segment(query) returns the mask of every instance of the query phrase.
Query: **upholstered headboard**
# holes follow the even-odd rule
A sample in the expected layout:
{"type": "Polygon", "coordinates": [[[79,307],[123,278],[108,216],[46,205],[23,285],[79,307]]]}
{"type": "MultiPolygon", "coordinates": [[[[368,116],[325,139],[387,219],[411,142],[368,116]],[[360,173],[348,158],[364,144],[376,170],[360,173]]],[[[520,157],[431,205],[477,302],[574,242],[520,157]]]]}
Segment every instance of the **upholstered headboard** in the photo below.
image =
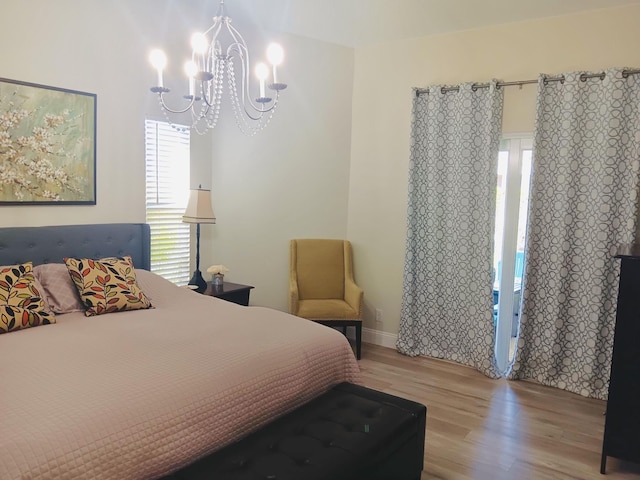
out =
{"type": "Polygon", "coordinates": [[[101,258],[105,257],[130,255],[136,268],[150,269],[150,227],[146,224],[101,224],[33,227],[16,227],[0,228],[0,265],[11,265],[31,261],[35,265],[46,263],[62,263],[64,257],[101,258]]]}

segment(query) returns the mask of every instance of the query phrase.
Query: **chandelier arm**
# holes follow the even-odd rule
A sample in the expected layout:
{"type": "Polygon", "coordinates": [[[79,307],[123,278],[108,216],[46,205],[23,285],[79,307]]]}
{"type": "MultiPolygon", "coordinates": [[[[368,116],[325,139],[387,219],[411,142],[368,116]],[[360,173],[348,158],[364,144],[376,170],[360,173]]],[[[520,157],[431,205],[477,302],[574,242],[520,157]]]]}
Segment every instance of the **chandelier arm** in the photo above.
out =
{"type": "Polygon", "coordinates": [[[246,100],[251,101],[249,94],[249,68],[250,62],[248,48],[244,39],[238,30],[229,23],[227,25],[228,31],[234,42],[229,45],[227,49],[227,54],[228,58],[233,59],[233,50],[237,52],[242,68],[242,82],[241,80],[242,93],[241,97],[243,108],[245,108],[246,100]]]}
{"type": "Polygon", "coordinates": [[[202,34],[206,35],[215,28],[215,31],[212,36],[212,42],[211,40],[209,51],[207,52],[209,56],[215,55],[215,51],[214,44],[218,37],[222,28],[223,24],[227,25],[229,18],[227,17],[221,18],[223,17],[214,17],[214,24],[207,30],[202,34]]]}
{"type": "MultiPolygon", "coordinates": [[[[248,117],[254,120],[260,119],[263,113],[270,112],[275,106],[275,104],[268,108],[264,108],[265,103],[260,103],[259,106],[254,103],[249,92],[249,73],[247,65],[248,59],[248,51],[246,45],[237,42],[231,45],[230,45],[227,51],[229,59],[233,58],[233,51],[236,51],[241,60],[242,69],[241,94],[240,98],[242,107],[248,117]],[[249,105],[253,111],[261,114],[257,117],[253,117],[246,105],[249,105]]],[[[276,91],[276,102],[278,95],[278,91],[276,91]]]]}
{"type": "Polygon", "coordinates": [[[242,125],[240,121],[236,116],[236,124],[243,134],[249,136],[253,136],[264,129],[270,122],[275,112],[271,111],[266,117],[261,118],[257,124],[248,124],[245,118],[242,116],[242,125]]]}
{"type": "Polygon", "coordinates": [[[273,111],[275,109],[277,100],[276,100],[272,106],[267,109],[262,110],[258,110],[259,115],[255,116],[252,114],[254,113],[247,109],[245,105],[241,105],[242,109],[247,117],[248,117],[252,120],[257,121],[262,119],[265,113],[269,113],[273,111]]]}
{"type": "Polygon", "coordinates": [[[208,76],[213,75],[213,71],[217,63],[215,60],[217,57],[217,49],[219,49],[219,43],[217,39],[224,22],[229,20],[229,18],[221,14],[222,5],[217,14],[213,19],[213,23],[206,31],[201,34],[204,37],[213,30],[213,34],[211,42],[205,52],[201,53],[196,51],[196,46],[193,45],[191,58],[198,68],[197,76],[200,81],[200,88],[204,101],[208,106],[212,106],[213,102],[210,88],[206,88],[207,84],[210,80],[208,76]]]}
{"type": "MultiPolygon", "coordinates": [[[[264,104],[261,104],[261,108],[259,109],[250,102],[250,106],[256,111],[260,113],[259,117],[258,118],[262,117],[264,113],[268,113],[274,110],[278,101],[279,96],[278,92],[276,92],[276,96],[273,100],[272,99],[273,103],[269,108],[264,108],[264,104]]],[[[245,113],[251,118],[252,118],[249,112],[246,108],[246,106],[244,106],[245,113]]]]}
{"type": "Polygon", "coordinates": [[[168,107],[164,100],[164,93],[162,92],[158,92],[158,97],[162,108],[171,113],[174,113],[179,114],[184,113],[190,110],[194,104],[195,102],[195,96],[191,96],[189,104],[185,109],[181,110],[175,110],[168,107]]]}
{"type": "Polygon", "coordinates": [[[211,75],[215,75],[214,69],[216,68],[218,63],[216,60],[217,56],[216,51],[216,44],[218,35],[222,26],[221,17],[214,17],[214,23],[203,35],[215,28],[215,32],[212,38],[212,40],[206,52],[199,54],[195,51],[195,47],[192,51],[192,61],[199,60],[196,63],[199,69],[200,79],[200,88],[204,102],[207,106],[212,106],[215,99],[215,94],[211,96],[211,87],[207,85],[211,80],[207,79],[207,74],[211,75]]]}
{"type": "Polygon", "coordinates": [[[160,109],[163,115],[166,119],[170,126],[175,130],[180,132],[184,132],[188,130],[190,127],[186,127],[186,128],[182,126],[176,125],[168,115],[168,111],[163,108],[160,99],[159,95],[157,98],[160,106],[160,109]]]}
{"type": "MultiPolygon", "coordinates": [[[[260,114],[254,117],[253,113],[246,108],[246,103],[239,100],[237,93],[237,89],[235,81],[235,76],[232,62],[230,62],[228,85],[232,98],[232,103],[237,120],[241,118],[244,119],[241,114],[241,109],[248,118],[254,121],[259,121],[263,119],[265,113],[268,113],[273,112],[278,102],[280,92],[276,91],[276,97],[273,105],[267,109],[255,110],[260,114]]],[[[269,117],[273,115],[272,113],[269,117]]]]}
{"type": "Polygon", "coordinates": [[[203,71],[210,73],[215,75],[215,71],[219,60],[219,52],[215,50],[219,49],[219,43],[217,39],[218,34],[222,26],[218,26],[218,28],[206,54],[203,54],[203,71]]]}
{"type": "Polygon", "coordinates": [[[224,78],[224,63],[223,60],[216,62],[216,66],[213,81],[213,97],[211,102],[205,109],[205,104],[202,105],[200,119],[204,120],[208,129],[214,128],[218,120],[222,98],[222,90],[224,78]]]}
{"type": "Polygon", "coordinates": [[[224,80],[224,70],[227,60],[223,58],[219,58],[214,63],[215,67],[212,79],[207,81],[203,80],[201,86],[203,102],[203,107],[205,103],[209,107],[213,107],[220,104],[221,101],[222,87],[224,80]],[[208,82],[212,82],[206,88],[204,87],[208,82]],[[213,94],[211,94],[211,90],[213,87],[213,94]],[[209,96],[206,94],[209,93],[209,96]]]}
{"type": "Polygon", "coordinates": [[[276,103],[266,117],[262,113],[257,117],[252,116],[244,107],[241,107],[240,102],[237,96],[237,88],[235,88],[235,76],[233,73],[233,64],[231,63],[229,79],[229,87],[231,91],[232,101],[232,105],[237,126],[244,135],[253,136],[266,127],[269,123],[274,114],[276,103]],[[258,124],[251,125],[248,123],[248,119],[255,121],[258,124]],[[242,110],[244,110],[244,115],[242,114],[242,110]]]}
{"type": "Polygon", "coordinates": [[[211,86],[207,85],[207,81],[202,81],[201,83],[201,87],[203,103],[202,108],[206,108],[211,107],[214,105],[215,99],[215,92],[213,95],[210,101],[208,94],[211,95],[210,90],[211,90],[211,86]]]}
{"type": "Polygon", "coordinates": [[[212,31],[215,27],[217,30],[215,34],[214,34],[212,38],[216,38],[219,32],[221,25],[222,24],[224,19],[229,19],[229,17],[222,15],[220,15],[218,11],[218,14],[212,18],[213,22],[213,23],[208,29],[203,32],[202,31],[203,35],[205,35],[212,31]]]}
{"type": "Polygon", "coordinates": [[[220,107],[222,104],[222,90],[224,78],[224,70],[221,66],[216,75],[216,83],[214,92],[213,105],[208,112],[208,116],[205,117],[205,120],[209,126],[209,128],[215,127],[218,122],[218,118],[220,114],[220,107]]]}
{"type": "Polygon", "coordinates": [[[230,46],[228,50],[234,45],[232,44],[238,44],[242,46],[247,53],[246,61],[248,66],[249,63],[248,48],[244,39],[242,35],[231,23],[226,23],[227,29],[230,35],[234,41],[230,46]]]}
{"type": "Polygon", "coordinates": [[[264,103],[261,103],[260,106],[256,105],[250,95],[249,90],[249,69],[250,61],[248,48],[242,34],[230,24],[227,24],[229,31],[235,42],[228,47],[228,52],[232,51],[235,46],[242,60],[243,72],[242,93],[243,91],[242,101],[243,107],[246,113],[251,117],[248,112],[246,106],[245,98],[253,110],[257,112],[264,113],[273,110],[274,105],[267,109],[264,108],[264,103]]]}
{"type": "MultiPolygon", "coordinates": [[[[245,105],[247,100],[251,101],[248,94],[249,90],[248,69],[248,57],[243,53],[247,50],[246,45],[238,42],[236,42],[228,46],[227,53],[229,59],[232,66],[234,55],[233,56],[234,49],[237,53],[242,71],[241,76],[241,94],[240,98],[243,106],[245,105]]],[[[234,93],[237,93],[235,81],[235,76],[234,79],[234,93]]]]}
{"type": "Polygon", "coordinates": [[[262,112],[258,117],[254,117],[248,112],[243,97],[242,99],[242,103],[238,97],[235,74],[234,71],[233,62],[230,62],[229,67],[229,71],[228,86],[232,100],[232,104],[236,118],[238,126],[242,130],[240,123],[240,121],[244,122],[246,126],[246,121],[242,114],[242,110],[248,118],[255,121],[259,121],[262,116],[262,112]]]}
{"type": "Polygon", "coordinates": [[[200,108],[200,112],[196,114],[195,104],[194,106],[195,107],[191,109],[193,115],[197,115],[199,117],[203,117],[207,115],[209,111],[212,106],[207,103],[203,102],[200,108]]]}

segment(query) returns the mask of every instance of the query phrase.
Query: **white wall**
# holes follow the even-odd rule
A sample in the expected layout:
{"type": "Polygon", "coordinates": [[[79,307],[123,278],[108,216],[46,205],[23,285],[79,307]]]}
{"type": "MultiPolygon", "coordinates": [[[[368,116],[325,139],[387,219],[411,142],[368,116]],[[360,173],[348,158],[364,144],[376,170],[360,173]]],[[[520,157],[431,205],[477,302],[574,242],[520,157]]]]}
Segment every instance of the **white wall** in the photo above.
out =
{"type": "MultiPolygon", "coordinates": [[[[614,66],[640,67],[640,5],[514,24],[433,37],[384,44],[356,50],[353,107],[353,125],[348,225],[347,237],[354,243],[356,281],[365,289],[366,318],[364,326],[393,334],[398,331],[402,294],[402,277],[405,246],[407,190],[412,87],[465,82],[482,82],[495,77],[505,81],[537,78],[538,73],[556,73],[578,70],[597,70],[614,66]],[[375,324],[373,312],[376,307],[383,311],[383,324],[375,324]]],[[[505,91],[504,132],[525,132],[533,129],[536,86],[510,87],[505,91]]]]}
{"type": "MultiPolygon", "coordinates": [[[[288,284],[289,240],[293,238],[346,238],[351,130],[351,103],[353,72],[353,53],[351,49],[296,37],[280,36],[275,39],[282,44],[286,53],[285,63],[280,70],[279,77],[290,86],[282,92],[280,103],[270,125],[253,137],[246,137],[238,130],[228,104],[213,135],[213,168],[212,185],[217,224],[206,229],[212,232],[212,238],[203,252],[204,266],[221,263],[231,270],[225,277],[231,281],[250,284],[256,287],[251,296],[251,303],[287,310],[288,284]]],[[[259,54],[258,46],[252,50],[259,54]]]]}

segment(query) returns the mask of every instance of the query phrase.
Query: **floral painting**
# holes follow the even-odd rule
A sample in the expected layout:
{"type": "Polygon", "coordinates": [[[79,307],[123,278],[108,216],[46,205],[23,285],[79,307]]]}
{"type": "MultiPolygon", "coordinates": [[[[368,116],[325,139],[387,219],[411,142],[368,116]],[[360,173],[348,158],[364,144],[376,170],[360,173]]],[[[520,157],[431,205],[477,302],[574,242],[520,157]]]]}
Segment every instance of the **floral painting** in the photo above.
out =
{"type": "Polygon", "coordinates": [[[22,205],[45,204],[88,204],[96,204],[95,174],[96,95],[87,93],[4,79],[0,79],[0,204],[22,205]]]}

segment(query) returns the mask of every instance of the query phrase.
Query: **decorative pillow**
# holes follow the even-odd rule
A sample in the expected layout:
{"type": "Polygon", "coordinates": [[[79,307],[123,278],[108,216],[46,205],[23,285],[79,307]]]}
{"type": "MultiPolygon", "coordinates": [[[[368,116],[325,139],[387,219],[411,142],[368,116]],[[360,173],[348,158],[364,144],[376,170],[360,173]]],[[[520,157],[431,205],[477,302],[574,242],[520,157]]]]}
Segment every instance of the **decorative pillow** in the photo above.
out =
{"type": "Polygon", "coordinates": [[[35,277],[40,283],[44,291],[43,294],[51,310],[57,314],[61,314],[85,310],[84,305],[81,300],[67,268],[65,264],[59,263],[37,265],[32,269],[35,277]]]}
{"type": "Polygon", "coordinates": [[[0,334],[26,328],[55,323],[55,315],[49,311],[32,271],[32,262],[19,265],[7,266],[0,266],[0,334]]]}
{"type": "Polygon", "coordinates": [[[64,260],[70,275],[86,308],[85,315],[92,316],[126,310],[146,309],[151,307],[151,303],[137,284],[133,262],[130,256],[122,258],[107,258],[98,260],[71,258],[65,258],[64,260]]]}

